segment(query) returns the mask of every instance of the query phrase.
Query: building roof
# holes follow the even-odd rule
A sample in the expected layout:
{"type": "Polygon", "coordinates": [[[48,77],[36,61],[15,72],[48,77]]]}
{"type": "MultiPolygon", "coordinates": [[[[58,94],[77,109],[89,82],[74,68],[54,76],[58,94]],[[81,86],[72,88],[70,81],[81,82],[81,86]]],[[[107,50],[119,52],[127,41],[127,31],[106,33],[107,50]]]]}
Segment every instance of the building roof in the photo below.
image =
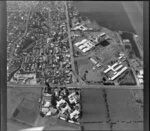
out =
{"type": "Polygon", "coordinates": [[[80,51],[85,52],[86,52],[95,46],[96,45],[92,42],[86,39],[85,39],[81,40],[81,41],[74,44],[80,51]]]}
{"type": "Polygon", "coordinates": [[[112,78],[111,76],[110,80],[114,80],[119,76],[126,70],[129,68],[125,66],[126,67],[122,68],[122,70],[118,72],[117,71],[117,75],[116,73],[112,78]]]}

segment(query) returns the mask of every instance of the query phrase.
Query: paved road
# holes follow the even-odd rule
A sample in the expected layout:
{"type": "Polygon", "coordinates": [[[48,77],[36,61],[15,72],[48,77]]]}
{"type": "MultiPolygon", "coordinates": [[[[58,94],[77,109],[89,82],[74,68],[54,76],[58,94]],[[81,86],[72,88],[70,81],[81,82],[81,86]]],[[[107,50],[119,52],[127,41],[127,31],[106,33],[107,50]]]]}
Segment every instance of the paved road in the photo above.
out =
{"type": "MultiPolygon", "coordinates": [[[[97,88],[105,88],[110,89],[108,88],[113,89],[143,89],[143,85],[137,86],[132,86],[124,85],[126,86],[122,85],[122,86],[117,85],[119,86],[113,85],[108,85],[110,86],[102,85],[83,85],[73,84],[70,84],[66,85],[55,85],[51,87],[57,87],[55,86],[60,87],[64,87],[65,86],[69,88],[94,88],[92,89],[97,88]]],[[[12,84],[8,84],[7,87],[10,88],[41,88],[45,86],[46,85],[24,85],[12,84]]]]}
{"type": "MultiPolygon", "coordinates": [[[[121,36],[117,33],[115,34],[118,36],[118,40],[119,39],[124,51],[126,54],[125,54],[127,57],[128,63],[129,61],[129,66],[132,67],[132,66],[130,63],[130,59],[128,54],[126,53],[124,44],[123,44],[121,36]]],[[[133,68],[131,68],[132,71],[137,85],[140,86],[140,84],[135,71],[133,68]]]]}
{"type": "Polygon", "coordinates": [[[68,36],[70,49],[71,61],[72,65],[72,69],[74,74],[79,81],[79,83],[84,85],[86,83],[80,78],[79,74],[78,76],[75,68],[74,59],[74,53],[73,46],[71,38],[70,22],[69,14],[68,10],[67,1],[64,1],[65,7],[66,11],[65,9],[67,21],[67,27],[68,31],[67,29],[68,32],[68,36]]]}
{"type": "Polygon", "coordinates": [[[70,31],[70,22],[68,10],[67,1],[64,1],[65,9],[66,18],[67,20],[66,19],[67,25],[68,37],[70,49],[71,60],[72,68],[73,72],[77,79],[78,77],[78,75],[76,74],[74,62],[73,49],[71,38],[70,31]]]}

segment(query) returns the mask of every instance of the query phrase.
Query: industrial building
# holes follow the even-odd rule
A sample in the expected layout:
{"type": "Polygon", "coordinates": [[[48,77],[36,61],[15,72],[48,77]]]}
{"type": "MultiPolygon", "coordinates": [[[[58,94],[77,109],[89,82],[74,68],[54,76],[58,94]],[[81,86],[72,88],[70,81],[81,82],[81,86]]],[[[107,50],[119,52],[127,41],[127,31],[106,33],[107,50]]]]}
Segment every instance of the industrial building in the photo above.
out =
{"type": "Polygon", "coordinates": [[[123,63],[122,62],[126,59],[124,54],[122,53],[121,52],[119,58],[118,56],[118,61],[114,63],[114,64],[110,66],[109,64],[108,67],[108,68],[104,70],[105,75],[106,74],[111,71],[113,72],[113,75],[109,76],[108,80],[114,81],[112,80],[114,80],[118,77],[122,75],[128,68],[127,66],[123,65],[123,63]]]}
{"type": "Polygon", "coordinates": [[[101,67],[101,65],[100,61],[99,61],[94,57],[90,57],[89,59],[92,64],[95,66],[93,68],[94,70],[97,66],[97,68],[101,67]]]}
{"type": "Polygon", "coordinates": [[[85,53],[93,48],[95,45],[94,43],[86,39],[83,39],[83,40],[74,44],[75,47],[79,49],[77,50],[79,50],[83,53],[85,53]]]}
{"type": "Polygon", "coordinates": [[[78,30],[85,31],[89,29],[83,25],[79,25],[75,27],[71,30],[78,30]]]}
{"type": "MultiPolygon", "coordinates": [[[[96,32],[92,33],[88,32],[87,40],[86,38],[80,41],[75,43],[74,45],[81,53],[85,53],[89,51],[97,45],[110,38],[105,32],[96,32]]],[[[76,27],[80,28],[79,27],[81,28],[82,26],[77,27],[79,26],[75,27],[78,28],[76,27]]]]}

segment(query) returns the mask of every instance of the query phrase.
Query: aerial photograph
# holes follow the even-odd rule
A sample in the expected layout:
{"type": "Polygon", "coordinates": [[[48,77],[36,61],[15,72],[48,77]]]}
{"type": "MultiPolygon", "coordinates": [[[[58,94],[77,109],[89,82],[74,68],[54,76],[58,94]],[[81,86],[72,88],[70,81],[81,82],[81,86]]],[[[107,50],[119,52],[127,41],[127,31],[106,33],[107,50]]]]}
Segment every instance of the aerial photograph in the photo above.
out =
{"type": "Polygon", "coordinates": [[[60,131],[64,130],[91,131],[95,130],[99,131],[103,130],[114,131],[118,130],[133,131],[138,130],[143,131],[144,120],[143,115],[143,97],[144,81],[143,77],[144,73],[143,68],[143,1],[7,1],[7,131],[60,131]]]}

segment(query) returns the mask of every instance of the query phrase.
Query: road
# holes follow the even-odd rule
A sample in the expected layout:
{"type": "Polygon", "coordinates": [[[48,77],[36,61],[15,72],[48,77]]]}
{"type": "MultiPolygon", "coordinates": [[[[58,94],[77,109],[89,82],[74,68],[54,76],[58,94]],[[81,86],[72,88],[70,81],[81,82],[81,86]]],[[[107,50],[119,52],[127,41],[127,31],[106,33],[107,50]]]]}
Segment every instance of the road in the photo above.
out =
{"type": "Polygon", "coordinates": [[[67,25],[68,37],[70,49],[71,61],[73,73],[77,76],[75,70],[74,59],[73,52],[73,48],[71,39],[70,30],[70,26],[69,21],[70,23],[68,10],[67,1],[64,1],[65,7],[65,12],[67,20],[65,21],[67,21],[67,25]]]}
{"type": "MultiPolygon", "coordinates": [[[[57,87],[55,86],[59,87],[63,87],[65,86],[69,88],[75,87],[78,88],[108,88],[113,89],[111,88],[116,89],[143,89],[143,85],[140,85],[137,78],[134,70],[132,70],[137,83],[138,84],[134,86],[124,85],[117,85],[119,86],[113,85],[108,85],[110,86],[102,85],[87,85],[80,83],[79,84],[77,83],[62,85],[55,85],[51,84],[52,87],[57,87]]],[[[8,83],[7,87],[8,86],[9,87],[13,87],[17,88],[15,87],[24,88],[28,87],[33,88],[40,88],[45,86],[44,84],[42,85],[21,85],[8,83]]],[[[119,39],[121,44],[123,45],[120,35],[117,33],[115,34],[118,36],[118,40],[119,39]]],[[[74,70],[74,57],[72,55],[72,59],[73,57],[72,62],[73,60],[72,64],[73,67],[72,67],[74,70]]],[[[83,57],[79,58],[75,58],[79,60],[80,59],[84,59],[87,57],[83,57]]],[[[70,47],[72,47],[72,43],[71,42],[70,47]]],[[[72,50],[70,53],[73,55],[72,50]]],[[[76,75],[78,78],[80,77],[76,74],[76,75]]],[[[68,31],[68,35],[70,34],[68,31]]],[[[130,62],[129,63],[130,65],[130,62]]]]}
{"type": "MultiPolygon", "coordinates": [[[[85,88],[94,88],[92,89],[97,88],[103,89],[101,88],[114,89],[143,89],[143,85],[138,86],[138,85],[133,86],[125,85],[117,85],[119,86],[113,85],[108,85],[110,86],[102,85],[83,85],[73,84],[70,84],[66,85],[53,85],[50,87],[64,87],[64,86],[68,88],[82,88],[80,89],[85,88]]],[[[40,88],[45,87],[44,83],[43,85],[25,85],[11,84],[7,84],[7,87],[10,88],[40,88]]]]}
{"type": "MultiPolygon", "coordinates": [[[[78,58],[74,58],[73,53],[73,48],[71,38],[70,31],[70,27],[69,20],[70,22],[68,10],[67,1],[64,1],[65,9],[66,16],[67,20],[67,27],[68,35],[70,50],[71,59],[72,69],[75,76],[75,77],[79,79],[79,85],[78,83],[66,85],[62,85],[58,87],[65,86],[71,87],[72,86],[84,88],[92,88],[90,87],[95,88],[112,88],[119,89],[117,88],[125,89],[123,88],[128,89],[143,89],[143,86],[137,85],[139,86],[109,86],[93,85],[86,85],[84,81],[81,79],[79,75],[78,76],[75,70],[74,60],[75,62],[75,60],[84,59],[85,57],[78,58]]],[[[38,87],[43,87],[44,85],[20,85],[14,84],[16,85],[10,84],[8,82],[8,87],[35,87],[40,88],[38,87]]],[[[26,34],[28,22],[27,21],[26,28],[25,34],[26,34]]],[[[55,86],[57,85],[52,85],[55,86]]]]}
{"type": "MultiPolygon", "coordinates": [[[[130,56],[126,53],[125,48],[120,35],[117,33],[115,34],[117,35],[119,40],[120,40],[120,44],[122,45],[123,49],[126,54],[125,54],[127,57],[128,63],[129,61],[129,66],[132,67],[132,65],[130,63],[130,59],[128,57],[130,56]]],[[[131,69],[132,71],[135,79],[136,81],[137,86],[141,86],[140,85],[138,78],[137,78],[135,70],[132,68],[131,69]]]]}
{"type": "Polygon", "coordinates": [[[78,78],[80,84],[84,84],[84,83],[81,78],[77,75],[75,68],[74,61],[74,56],[73,52],[74,54],[73,47],[73,46],[71,38],[71,34],[70,31],[71,33],[70,26],[70,21],[69,14],[68,10],[67,1],[64,1],[65,9],[66,16],[67,20],[67,25],[68,37],[70,49],[71,60],[72,68],[73,72],[76,77],[77,78],[78,78]]]}

